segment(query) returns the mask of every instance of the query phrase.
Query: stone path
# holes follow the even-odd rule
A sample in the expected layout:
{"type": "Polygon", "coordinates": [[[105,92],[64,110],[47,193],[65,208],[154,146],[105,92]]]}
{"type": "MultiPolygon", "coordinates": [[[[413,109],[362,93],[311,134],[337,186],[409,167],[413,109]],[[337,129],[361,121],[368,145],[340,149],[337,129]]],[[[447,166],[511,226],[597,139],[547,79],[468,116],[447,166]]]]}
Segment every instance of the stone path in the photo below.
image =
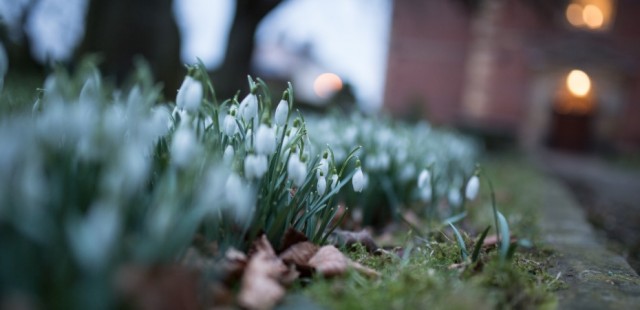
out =
{"type": "MultiPolygon", "coordinates": [[[[545,202],[541,209],[541,226],[545,241],[557,251],[557,264],[550,271],[553,275],[561,271],[561,279],[567,283],[568,288],[558,292],[559,300],[559,309],[640,309],[640,277],[629,265],[626,260],[610,251],[601,243],[591,226],[587,221],[585,212],[563,184],[550,177],[547,183],[545,202]]],[[[537,157],[537,164],[547,171],[556,169],[555,174],[560,170],[583,169],[582,173],[588,174],[595,179],[603,180],[602,175],[598,175],[595,169],[585,168],[577,162],[569,163],[565,161],[554,161],[548,157],[537,157]]]]}

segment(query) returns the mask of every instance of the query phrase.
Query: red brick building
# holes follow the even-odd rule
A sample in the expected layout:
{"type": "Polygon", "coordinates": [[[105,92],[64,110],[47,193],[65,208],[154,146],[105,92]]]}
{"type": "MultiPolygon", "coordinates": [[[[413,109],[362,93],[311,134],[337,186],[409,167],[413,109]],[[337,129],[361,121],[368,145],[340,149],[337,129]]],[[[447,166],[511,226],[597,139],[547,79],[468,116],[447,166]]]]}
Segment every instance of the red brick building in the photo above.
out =
{"type": "Polygon", "coordinates": [[[573,149],[615,148],[620,149],[640,149],[640,0],[578,0],[556,1],[500,0],[463,1],[459,0],[395,0],[385,96],[386,108],[396,115],[407,115],[415,112],[437,124],[448,124],[510,134],[526,147],[535,147],[554,144],[573,149]],[[578,70],[577,87],[587,87],[586,91],[574,93],[569,90],[568,77],[572,70],[578,70]]]}

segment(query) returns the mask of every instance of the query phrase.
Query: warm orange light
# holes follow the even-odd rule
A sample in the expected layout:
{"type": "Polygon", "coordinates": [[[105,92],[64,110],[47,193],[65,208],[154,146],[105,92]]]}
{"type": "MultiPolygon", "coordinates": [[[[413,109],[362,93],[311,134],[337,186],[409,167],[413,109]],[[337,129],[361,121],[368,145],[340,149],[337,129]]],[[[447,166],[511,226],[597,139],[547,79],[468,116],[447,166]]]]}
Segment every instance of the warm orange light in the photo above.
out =
{"type": "Polygon", "coordinates": [[[601,28],[604,23],[604,15],[602,11],[599,7],[595,5],[590,4],[586,5],[582,11],[582,18],[584,22],[589,28],[594,29],[601,28]]]}
{"type": "Polygon", "coordinates": [[[573,4],[568,5],[566,12],[566,17],[570,24],[576,27],[584,25],[583,13],[583,9],[581,5],[575,3],[571,3],[573,4]]]}
{"type": "Polygon", "coordinates": [[[328,98],[336,92],[342,89],[343,84],[341,78],[335,74],[331,73],[323,73],[316,78],[314,82],[314,91],[316,95],[322,98],[328,98]]]}
{"type": "Polygon", "coordinates": [[[585,97],[589,92],[591,88],[591,81],[588,75],[584,71],[580,70],[572,70],[568,75],[566,79],[566,83],[567,87],[572,94],[578,97],[585,97]]]}

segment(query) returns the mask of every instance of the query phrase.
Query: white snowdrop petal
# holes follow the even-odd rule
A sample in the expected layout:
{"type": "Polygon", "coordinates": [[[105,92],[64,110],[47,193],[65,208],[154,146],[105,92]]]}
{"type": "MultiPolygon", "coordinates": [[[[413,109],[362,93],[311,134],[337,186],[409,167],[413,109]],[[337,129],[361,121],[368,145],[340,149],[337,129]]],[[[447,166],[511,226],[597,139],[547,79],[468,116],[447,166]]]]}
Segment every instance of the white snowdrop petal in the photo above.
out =
{"type": "Polygon", "coordinates": [[[418,178],[418,188],[420,188],[431,187],[430,183],[431,179],[430,174],[428,170],[424,169],[425,170],[422,170],[418,178]]]}
{"type": "Polygon", "coordinates": [[[186,76],[178,92],[176,99],[176,104],[179,108],[184,109],[190,112],[197,112],[203,98],[203,87],[201,83],[190,76],[186,76]]]}
{"type": "Polygon", "coordinates": [[[352,179],[352,183],[354,191],[359,192],[363,190],[365,183],[365,178],[363,173],[361,169],[359,168],[358,167],[352,179]]]}
{"type": "Polygon", "coordinates": [[[474,175],[469,180],[466,187],[465,191],[465,195],[468,200],[474,200],[479,192],[479,188],[480,184],[478,176],[474,175]]]}
{"type": "Polygon", "coordinates": [[[264,124],[261,124],[257,131],[254,143],[255,149],[258,154],[269,155],[274,154],[276,147],[276,143],[275,129],[271,128],[264,124]]]}
{"type": "Polygon", "coordinates": [[[317,189],[318,195],[322,196],[325,192],[327,183],[325,177],[319,177],[317,183],[317,189]]]}
{"type": "Polygon", "coordinates": [[[232,145],[228,145],[225,149],[223,156],[223,161],[226,163],[230,163],[235,155],[235,152],[232,145]]]}
{"type": "Polygon", "coordinates": [[[275,123],[279,126],[283,126],[286,122],[287,117],[289,112],[289,108],[288,103],[286,100],[281,100],[278,105],[275,112],[275,123]]]}
{"type": "Polygon", "coordinates": [[[258,100],[256,95],[254,94],[249,94],[244,98],[240,104],[240,112],[243,119],[243,120],[248,121],[252,118],[257,116],[258,112],[258,100]]]}

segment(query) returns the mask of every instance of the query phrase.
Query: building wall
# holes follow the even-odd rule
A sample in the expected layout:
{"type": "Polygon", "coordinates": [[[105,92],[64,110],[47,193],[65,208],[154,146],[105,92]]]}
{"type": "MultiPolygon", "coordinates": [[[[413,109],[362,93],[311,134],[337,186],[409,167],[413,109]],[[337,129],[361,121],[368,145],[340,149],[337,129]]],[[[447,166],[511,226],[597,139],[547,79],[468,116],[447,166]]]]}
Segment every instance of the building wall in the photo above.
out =
{"type": "Polygon", "coordinates": [[[386,83],[385,100],[386,108],[395,114],[404,116],[417,111],[423,117],[427,117],[435,122],[445,123],[453,119],[459,106],[464,75],[464,68],[469,38],[469,18],[454,1],[446,0],[414,1],[399,0],[394,3],[393,21],[386,83]]]}
{"type": "MultiPolygon", "coordinates": [[[[562,73],[581,65],[599,75],[593,79],[601,85],[595,85],[604,112],[597,122],[598,129],[615,145],[640,147],[640,20],[640,1],[618,0],[614,22],[608,31],[585,35],[586,31],[573,29],[565,20],[563,7],[559,6],[556,12],[541,13],[521,0],[486,0],[482,3],[493,2],[498,9],[488,19],[485,11],[472,13],[462,5],[463,1],[439,0],[412,1],[395,0],[385,99],[386,108],[396,115],[419,115],[438,124],[469,125],[480,128],[510,132],[524,140],[541,144],[548,128],[546,119],[556,91],[554,84],[562,85],[562,73]],[[610,64],[605,60],[591,64],[588,60],[576,60],[544,54],[548,45],[557,44],[575,38],[587,37],[587,46],[605,45],[619,55],[610,64]],[[473,78],[484,80],[474,84],[473,78]]],[[[574,51],[563,51],[571,57],[574,51]]]]}

